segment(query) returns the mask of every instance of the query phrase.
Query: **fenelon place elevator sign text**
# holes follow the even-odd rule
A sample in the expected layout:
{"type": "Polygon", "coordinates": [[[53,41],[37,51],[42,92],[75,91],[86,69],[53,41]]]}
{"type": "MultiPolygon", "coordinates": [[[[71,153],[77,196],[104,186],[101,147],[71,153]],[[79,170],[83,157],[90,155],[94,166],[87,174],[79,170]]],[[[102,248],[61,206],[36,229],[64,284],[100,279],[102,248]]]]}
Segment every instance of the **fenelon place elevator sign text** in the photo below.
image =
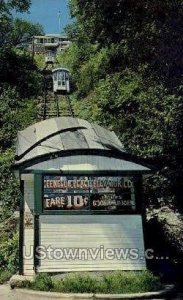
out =
{"type": "Polygon", "coordinates": [[[66,210],[99,211],[106,211],[117,212],[124,211],[135,210],[135,206],[134,185],[133,178],[129,177],[125,177],[93,176],[94,177],[86,176],[64,176],[45,175],[43,178],[43,202],[44,210],[66,210]]]}

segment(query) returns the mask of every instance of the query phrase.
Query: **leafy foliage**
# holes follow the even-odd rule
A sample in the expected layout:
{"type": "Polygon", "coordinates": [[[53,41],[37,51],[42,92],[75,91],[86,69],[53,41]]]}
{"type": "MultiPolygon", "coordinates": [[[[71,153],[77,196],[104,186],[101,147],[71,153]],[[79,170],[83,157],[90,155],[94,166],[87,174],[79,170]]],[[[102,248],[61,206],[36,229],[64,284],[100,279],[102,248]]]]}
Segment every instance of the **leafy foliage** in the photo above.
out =
{"type": "Polygon", "coordinates": [[[37,52],[34,56],[34,60],[36,64],[36,66],[37,66],[39,70],[43,70],[45,67],[45,59],[44,54],[37,54],[37,52]]]}
{"type": "Polygon", "coordinates": [[[141,0],[136,1],[132,0],[96,1],[70,0],[71,15],[76,19],[75,23],[67,28],[69,36],[74,40],[72,46],[62,58],[73,75],[72,79],[74,82],[75,92],[72,96],[72,100],[76,113],[82,118],[97,122],[102,125],[115,130],[127,150],[148,160],[159,168],[159,172],[151,181],[149,188],[149,195],[146,186],[146,191],[149,198],[149,203],[158,205],[158,197],[166,197],[172,206],[172,200],[176,199],[176,204],[180,208],[182,207],[181,194],[183,190],[182,182],[183,178],[183,161],[182,157],[183,147],[182,139],[183,135],[182,119],[183,115],[182,88],[181,82],[183,66],[181,56],[183,37],[181,30],[181,20],[183,16],[183,4],[181,0],[174,2],[169,0],[162,2],[157,1],[141,0]],[[64,61],[66,54],[68,56],[64,61]]]}
{"type": "Polygon", "coordinates": [[[0,200],[2,201],[1,205],[0,216],[1,222],[5,220],[10,217],[17,207],[19,203],[20,194],[19,190],[19,186],[18,182],[15,178],[14,174],[12,173],[11,168],[14,158],[14,151],[10,150],[8,150],[2,154],[1,152],[0,165],[0,200]]]}
{"type": "Polygon", "coordinates": [[[170,83],[175,79],[180,82],[180,78],[182,66],[181,54],[182,38],[181,28],[183,8],[183,4],[181,0],[174,2],[168,0],[163,2],[144,0],[131,1],[123,0],[107,1],[103,0],[99,1],[95,0],[91,2],[80,0],[71,0],[70,3],[72,15],[78,20],[74,25],[74,32],[78,32],[77,41],[79,44],[81,41],[80,37],[85,37],[86,41],[94,44],[99,43],[100,47],[109,47],[113,43],[118,50],[114,58],[113,69],[121,67],[123,69],[127,66],[134,70],[138,70],[139,66],[146,64],[146,73],[150,76],[156,77],[161,80],[165,80],[170,83]]]}
{"type": "Polygon", "coordinates": [[[8,11],[14,9],[17,11],[22,12],[24,12],[28,10],[30,6],[31,2],[30,0],[2,0],[1,3],[0,9],[4,11],[8,11]]]}
{"type": "Polygon", "coordinates": [[[37,68],[32,60],[29,55],[25,53],[19,52],[12,48],[2,48],[0,51],[0,87],[7,83],[12,87],[16,87],[16,89],[19,93],[21,97],[29,97],[33,95],[36,95],[41,87],[42,82],[41,80],[41,76],[37,68]]]}
{"type": "Polygon", "coordinates": [[[8,271],[12,273],[18,270],[18,255],[19,251],[18,244],[18,233],[14,233],[11,235],[9,235],[8,239],[2,243],[1,242],[0,251],[0,255],[1,269],[3,270],[7,269],[8,271]]]}
{"type": "Polygon", "coordinates": [[[11,38],[12,34],[13,26],[12,9],[14,9],[17,11],[22,12],[27,11],[30,6],[31,1],[29,0],[10,0],[4,1],[6,0],[1,0],[0,5],[0,47],[1,47],[10,43],[11,38]]]}
{"type": "Polygon", "coordinates": [[[8,269],[11,272],[15,272],[18,266],[18,237],[16,224],[16,220],[13,218],[13,214],[19,205],[20,195],[19,183],[14,174],[12,168],[15,153],[14,148],[15,139],[18,131],[36,121],[37,110],[35,101],[32,99],[21,99],[15,89],[7,88],[7,90],[3,90],[2,94],[0,94],[1,104],[0,112],[1,118],[1,126],[0,139],[1,143],[0,154],[0,199],[1,203],[0,210],[0,245],[1,243],[0,252],[0,261],[2,270],[8,269]]]}
{"type": "MultiPolygon", "coordinates": [[[[53,284],[51,276],[45,273],[41,274],[38,274],[38,276],[36,276],[36,278],[34,282],[33,289],[38,290],[50,291],[53,287],[53,284]]],[[[29,282],[28,284],[30,285],[29,282]]]]}
{"type": "Polygon", "coordinates": [[[33,98],[29,99],[22,99],[14,87],[13,89],[6,85],[6,90],[5,87],[1,90],[0,99],[1,103],[0,112],[0,124],[1,128],[0,137],[0,149],[4,150],[14,145],[16,136],[18,130],[21,130],[25,128],[36,120],[37,110],[36,103],[33,98]]]}
{"type": "Polygon", "coordinates": [[[16,230],[17,223],[13,215],[13,213],[17,207],[19,203],[20,195],[19,188],[19,184],[11,170],[11,166],[14,158],[14,151],[10,150],[5,151],[7,152],[1,153],[0,162],[0,199],[1,203],[0,212],[0,221],[1,219],[0,228],[0,266],[1,270],[0,277],[0,281],[7,277],[6,271],[11,273],[15,272],[18,266],[18,234],[16,230]]]}
{"type": "Polygon", "coordinates": [[[2,0],[0,4],[0,47],[21,46],[22,46],[29,41],[32,36],[35,35],[43,34],[43,27],[38,23],[35,24],[29,21],[28,21],[18,18],[13,19],[12,12],[13,9],[17,11],[22,12],[27,11],[30,6],[31,2],[30,0],[24,0],[26,1],[18,0],[7,0],[9,1],[2,0]]]}
{"type": "Polygon", "coordinates": [[[22,287],[27,287],[38,290],[48,291],[52,291],[70,293],[104,293],[108,294],[133,293],[146,292],[160,290],[162,286],[159,278],[155,276],[150,272],[146,271],[142,271],[138,273],[130,272],[125,272],[117,271],[115,272],[107,273],[98,278],[95,274],[83,273],[70,274],[66,276],[62,279],[53,279],[50,275],[46,274],[39,274],[32,283],[28,282],[26,284],[24,283],[22,287]]]}
{"type": "Polygon", "coordinates": [[[43,35],[44,33],[43,26],[38,23],[35,24],[29,21],[17,18],[13,20],[12,25],[12,29],[10,37],[9,44],[11,44],[14,46],[20,45],[24,43],[26,43],[35,35],[43,35]]]}
{"type": "Polygon", "coordinates": [[[0,273],[0,284],[2,284],[6,282],[8,282],[12,275],[12,273],[10,271],[6,270],[1,270],[0,273]]]}
{"type": "Polygon", "coordinates": [[[0,263],[2,279],[7,277],[6,270],[10,273],[16,271],[18,262],[18,238],[16,222],[16,218],[14,218],[13,213],[18,206],[20,199],[19,184],[12,171],[12,164],[14,160],[14,145],[17,132],[18,131],[37,121],[37,105],[35,98],[40,92],[42,85],[42,77],[37,67],[28,53],[22,51],[14,47],[18,43],[24,38],[36,33],[41,32],[42,28],[29,22],[18,19],[13,20],[10,10],[15,9],[21,12],[26,11],[29,7],[31,1],[11,0],[6,1],[1,1],[0,6],[0,23],[1,27],[0,32],[0,99],[1,103],[0,110],[0,124],[1,128],[0,135],[0,208],[0,263]]]}

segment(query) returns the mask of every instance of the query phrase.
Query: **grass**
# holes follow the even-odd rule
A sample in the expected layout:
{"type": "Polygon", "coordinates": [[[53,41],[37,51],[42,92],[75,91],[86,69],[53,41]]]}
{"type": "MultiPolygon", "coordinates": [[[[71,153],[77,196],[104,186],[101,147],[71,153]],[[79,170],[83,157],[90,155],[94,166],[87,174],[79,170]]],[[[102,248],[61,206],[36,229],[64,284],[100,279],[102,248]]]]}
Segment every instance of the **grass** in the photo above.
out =
{"type": "Polygon", "coordinates": [[[151,272],[147,271],[136,272],[129,272],[116,271],[109,273],[105,274],[100,277],[88,274],[77,273],[67,274],[64,278],[60,279],[54,278],[47,274],[40,274],[36,276],[33,282],[24,282],[21,287],[23,288],[27,287],[35,290],[44,291],[50,291],[66,293],[110,293],[118,294],[123,293],[135,293],[156,291],[161,289],[162,287],[159,277],[154,276],[151,272]]]}
{"type": "Polygon", "coordinates": [[[11,274],[13,273],[7,270],[0,270],[0,284],[4,284],[5,282],[9,281],[9,280],[13,274],[11,274]]]}

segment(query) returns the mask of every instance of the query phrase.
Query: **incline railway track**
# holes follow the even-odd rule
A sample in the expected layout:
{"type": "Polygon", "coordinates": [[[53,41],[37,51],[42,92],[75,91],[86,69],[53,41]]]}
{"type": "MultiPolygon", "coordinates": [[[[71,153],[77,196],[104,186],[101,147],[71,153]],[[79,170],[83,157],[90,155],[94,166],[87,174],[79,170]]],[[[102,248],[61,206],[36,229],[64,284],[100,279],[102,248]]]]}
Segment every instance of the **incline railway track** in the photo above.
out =
{"type": "Polygon", "coordinates": [[[42,103],[41,116],[43,120],[50,118],[64,116],[69,116],[74,117],[74,113],[72,108],[70,100],[69,95],[62,95],[56,94],[50,91],[48,91],[44,96],[44,102],[42,103]]]}
{"type": "Polygon", "coordinates": [[[50,118],[58,117],[63,116],[69,116],[74,117],[74,113],[69,95],[66,90],[61,93],[55,93],[53,90],[52,69],[51,70],[47,64],[46,66],[43,70],[44,81],[43,92],[43,96],[39,97],[40,101],[39,107],[40,111],[39,115],[42,120],[44,120],[50,118]]]}

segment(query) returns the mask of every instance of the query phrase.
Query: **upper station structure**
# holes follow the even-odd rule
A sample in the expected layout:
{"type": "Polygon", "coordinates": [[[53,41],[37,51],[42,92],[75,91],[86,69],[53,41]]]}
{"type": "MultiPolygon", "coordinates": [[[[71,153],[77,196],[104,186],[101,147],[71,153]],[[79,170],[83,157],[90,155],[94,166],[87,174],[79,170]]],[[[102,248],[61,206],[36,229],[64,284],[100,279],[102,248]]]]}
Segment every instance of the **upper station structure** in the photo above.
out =
{"type": "Polygon", "coordinates": [[[29,46],[29,49],[35,53],[45,53],[45,52],[50,50],[51,51],[58,53],[64,50],[70,46],[71,44],[71,42],[69,41],[67,36],[62,34],[44,34],[46,35],[35,36],[33,37],[32,42],[29,46]]]}

